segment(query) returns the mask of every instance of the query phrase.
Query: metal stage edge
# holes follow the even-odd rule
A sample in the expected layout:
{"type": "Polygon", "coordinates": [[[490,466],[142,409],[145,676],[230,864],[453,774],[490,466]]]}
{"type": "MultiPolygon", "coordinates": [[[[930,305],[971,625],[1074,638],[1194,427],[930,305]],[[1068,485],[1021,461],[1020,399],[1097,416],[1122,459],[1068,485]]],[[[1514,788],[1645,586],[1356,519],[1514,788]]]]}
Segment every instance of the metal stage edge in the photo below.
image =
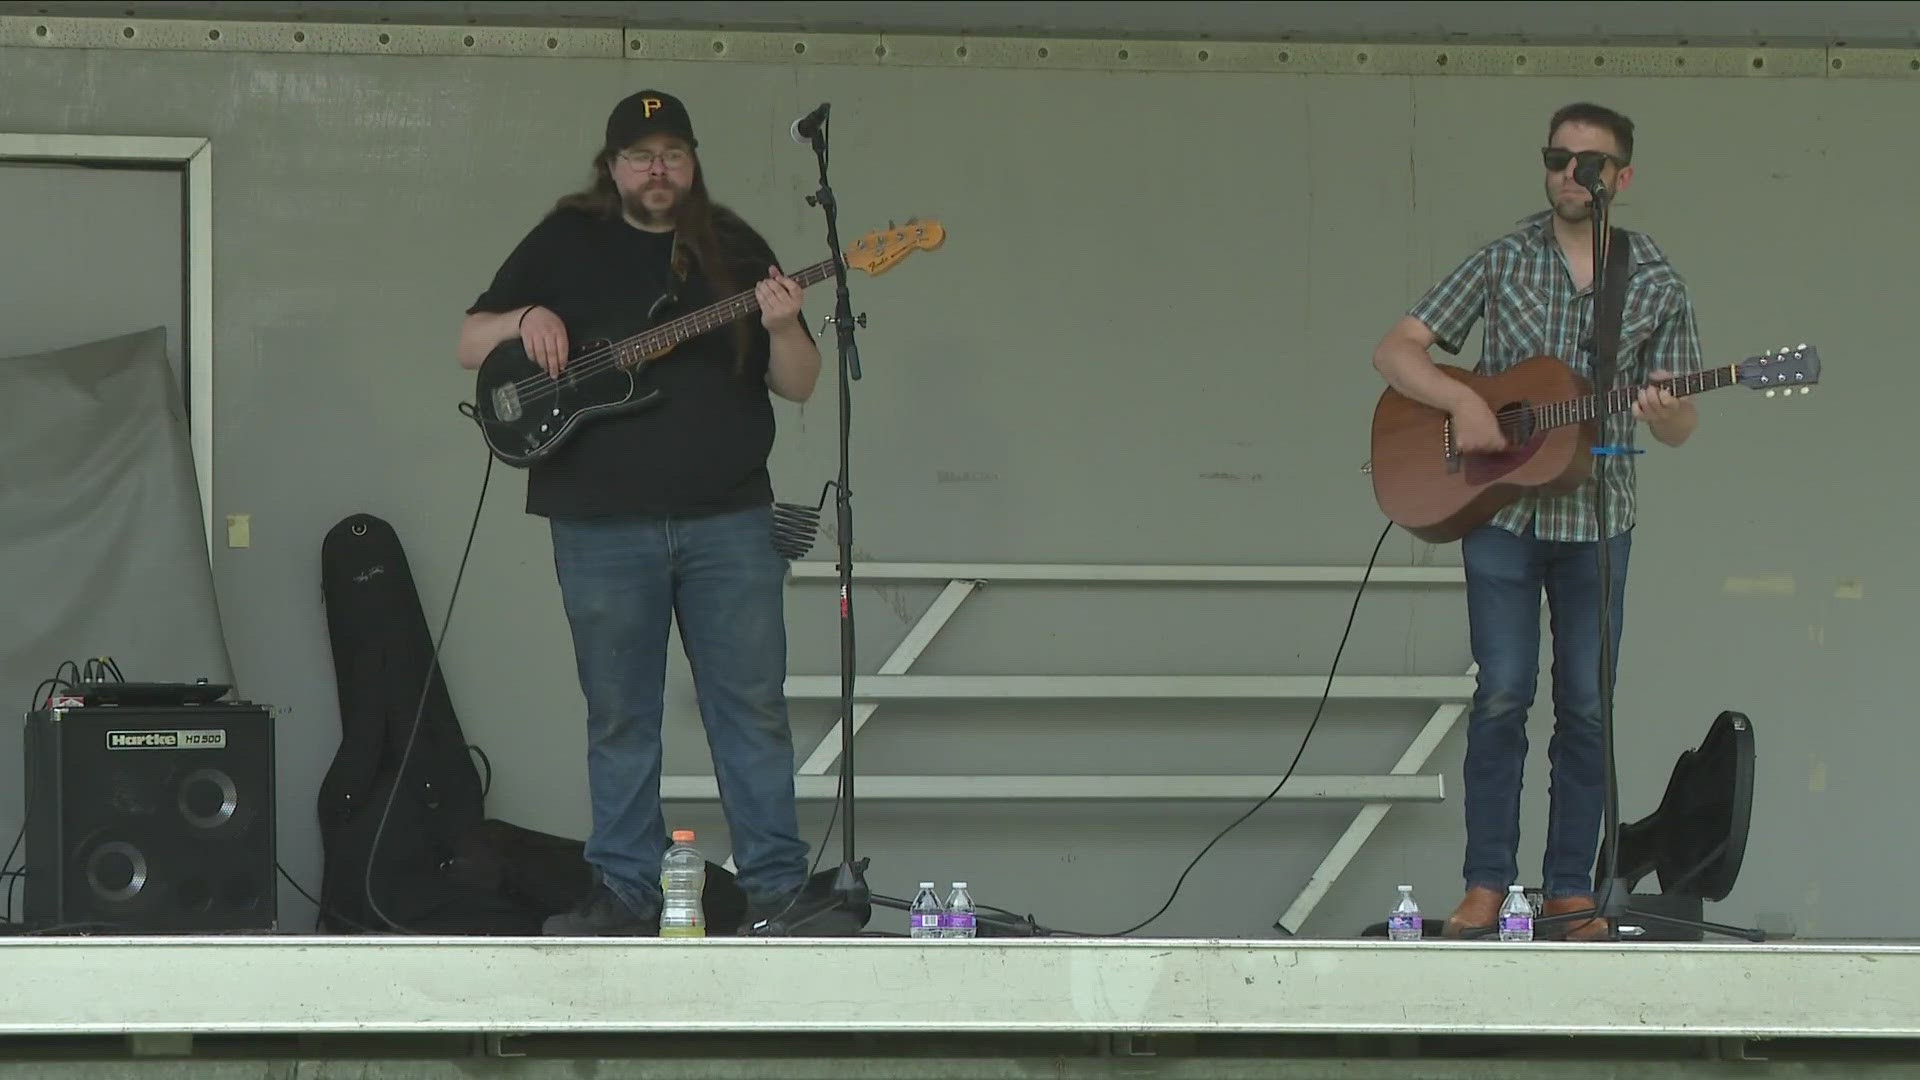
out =
{"type": "Polygon", "coordinates": [[[918,941],[907,939],[553,939],[261,935],[200,937],[0,937],[0,1035],[267,1034],[962,1033],[1186,1033],[1678,1036],[1717,1038],[1920,1038],[1920,944],[1855,942],[1713,943],[1527,943],[1357,940],[1081,939],[918,941]]]}

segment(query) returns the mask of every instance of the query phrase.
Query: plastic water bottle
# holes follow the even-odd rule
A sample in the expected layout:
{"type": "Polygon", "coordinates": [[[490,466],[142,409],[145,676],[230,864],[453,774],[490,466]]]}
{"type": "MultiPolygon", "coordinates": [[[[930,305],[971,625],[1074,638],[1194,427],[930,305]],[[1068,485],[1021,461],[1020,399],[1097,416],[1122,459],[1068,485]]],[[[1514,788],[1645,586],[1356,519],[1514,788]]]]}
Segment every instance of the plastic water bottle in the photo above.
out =
{"type": "Polygon", "coordinates": [[[934,890],[934,882],[919,882],[919,890],[912,903],[909,914],[909,937],[917,939],[936,939],[942,937],[944,908],[940,899],[934,890]]]}
{"type": "Polygon", "coordinates": [[[692,845],[696,835],[690,830],[677,830],[672,833],[673,844],[663,856],[661,881],[663,896],[663,907],[660,918],[660,937],[705,937],[703,897],[706,864],[703,855],[692,845]]]}
{"type": "Polygon", "coordinates": [[[945,902],[941,920],[941,937],[951,939],[970,939],[976,937],[976,920],[974,903],[970,895],[966,882],[954,882],[950,893],[945,902]]]}
{"type": "Polygon", "coordinates": [[[1509,885],[1509,893],[1500,910],[1499,917],[1499,937],[1501,941],[1532,942],[1534,934],[1534,910],[1526,895],[1523,885],[1509,885]]]}
{"type": "Polygon", "coordinates": [[[1394,942],[1420,941],[1423,937],[1423,916],[1413,895],[1411,885],[1402,884],[1398,886],[1400,897],[1398,903],[1389,915],[1388,924],[1388,938],[1394,942]]]}

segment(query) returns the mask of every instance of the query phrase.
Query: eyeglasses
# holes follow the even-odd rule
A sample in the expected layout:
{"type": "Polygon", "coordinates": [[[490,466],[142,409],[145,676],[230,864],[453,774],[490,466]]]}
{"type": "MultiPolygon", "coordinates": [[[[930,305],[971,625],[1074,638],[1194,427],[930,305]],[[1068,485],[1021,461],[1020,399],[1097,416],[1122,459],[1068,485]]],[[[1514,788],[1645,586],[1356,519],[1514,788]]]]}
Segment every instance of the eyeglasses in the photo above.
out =
{"type": "Polygon", "coordinates": [[[1541,151],[1543,164],[1548,171],[1561,172],[1571,163],[1577,159],[1584,166],[1603,165],[1610,163],[1620,168],[1624,168],[1627,162],[1615,156],[1602,151],[1590,150],[1576,152],[1562,147],[1544,147],[1541,151]]]}
{"type": "Polygon", "coordinates": [[[649,169],[657,160],[670,169],[683,167],[692,160],[692,154],[689,150],[674,148],[657,153],[649,151],[621,151],[615,156],[620,163],[637,169],[649,169]]]}

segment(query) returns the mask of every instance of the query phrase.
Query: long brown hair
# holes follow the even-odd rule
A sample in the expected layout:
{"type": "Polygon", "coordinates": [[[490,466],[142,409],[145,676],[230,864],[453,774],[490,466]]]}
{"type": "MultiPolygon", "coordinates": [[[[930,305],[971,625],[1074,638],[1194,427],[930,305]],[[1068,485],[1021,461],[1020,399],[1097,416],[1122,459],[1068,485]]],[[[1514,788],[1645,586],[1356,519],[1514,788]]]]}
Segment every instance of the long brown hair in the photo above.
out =
{"type": "MultiPolygon", "coordinates": [[[[673,271],[683,282],[694,267],[698,267],[709,291],[702,305],[732,297],[738,288],[731,259],[736,254],[721,243],[722,230],[737,237],[750,232],[742,219],[729,208],[712,200],[705,183],[704,170],[696,154],[694,178],[677,212],[673,271]]],[[[611,163],[616,150],[602,150],[593,160],[590,186],[557,199],[555,210],[577,210],[602,220],[620,219],[625,205],[611,174],[611,163]]],[[[738,318],[732,325],[737,371],[743,370],[753,338],[753,316],[738,318]]]]}

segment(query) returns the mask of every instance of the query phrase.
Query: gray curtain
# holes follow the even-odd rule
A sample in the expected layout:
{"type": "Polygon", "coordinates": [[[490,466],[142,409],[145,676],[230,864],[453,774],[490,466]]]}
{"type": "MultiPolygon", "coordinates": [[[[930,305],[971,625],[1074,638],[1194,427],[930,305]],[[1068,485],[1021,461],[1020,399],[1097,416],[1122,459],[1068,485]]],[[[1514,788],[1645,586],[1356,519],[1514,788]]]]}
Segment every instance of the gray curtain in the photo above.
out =
{"type": "Polygon", "coordinates": [[[0,744],[0,781],[13,793],[0,800],[0,852],[11,842],[19,812],[20,719],[37,684],[53,675],[62,661],[111,656],[128,681],[177,682],[200,678],[231,683],[230,661],[214,594],[183,402],[166,355],[166,330],[161,328],[0,361],[0,696],[8,720],[0,744]]]}

